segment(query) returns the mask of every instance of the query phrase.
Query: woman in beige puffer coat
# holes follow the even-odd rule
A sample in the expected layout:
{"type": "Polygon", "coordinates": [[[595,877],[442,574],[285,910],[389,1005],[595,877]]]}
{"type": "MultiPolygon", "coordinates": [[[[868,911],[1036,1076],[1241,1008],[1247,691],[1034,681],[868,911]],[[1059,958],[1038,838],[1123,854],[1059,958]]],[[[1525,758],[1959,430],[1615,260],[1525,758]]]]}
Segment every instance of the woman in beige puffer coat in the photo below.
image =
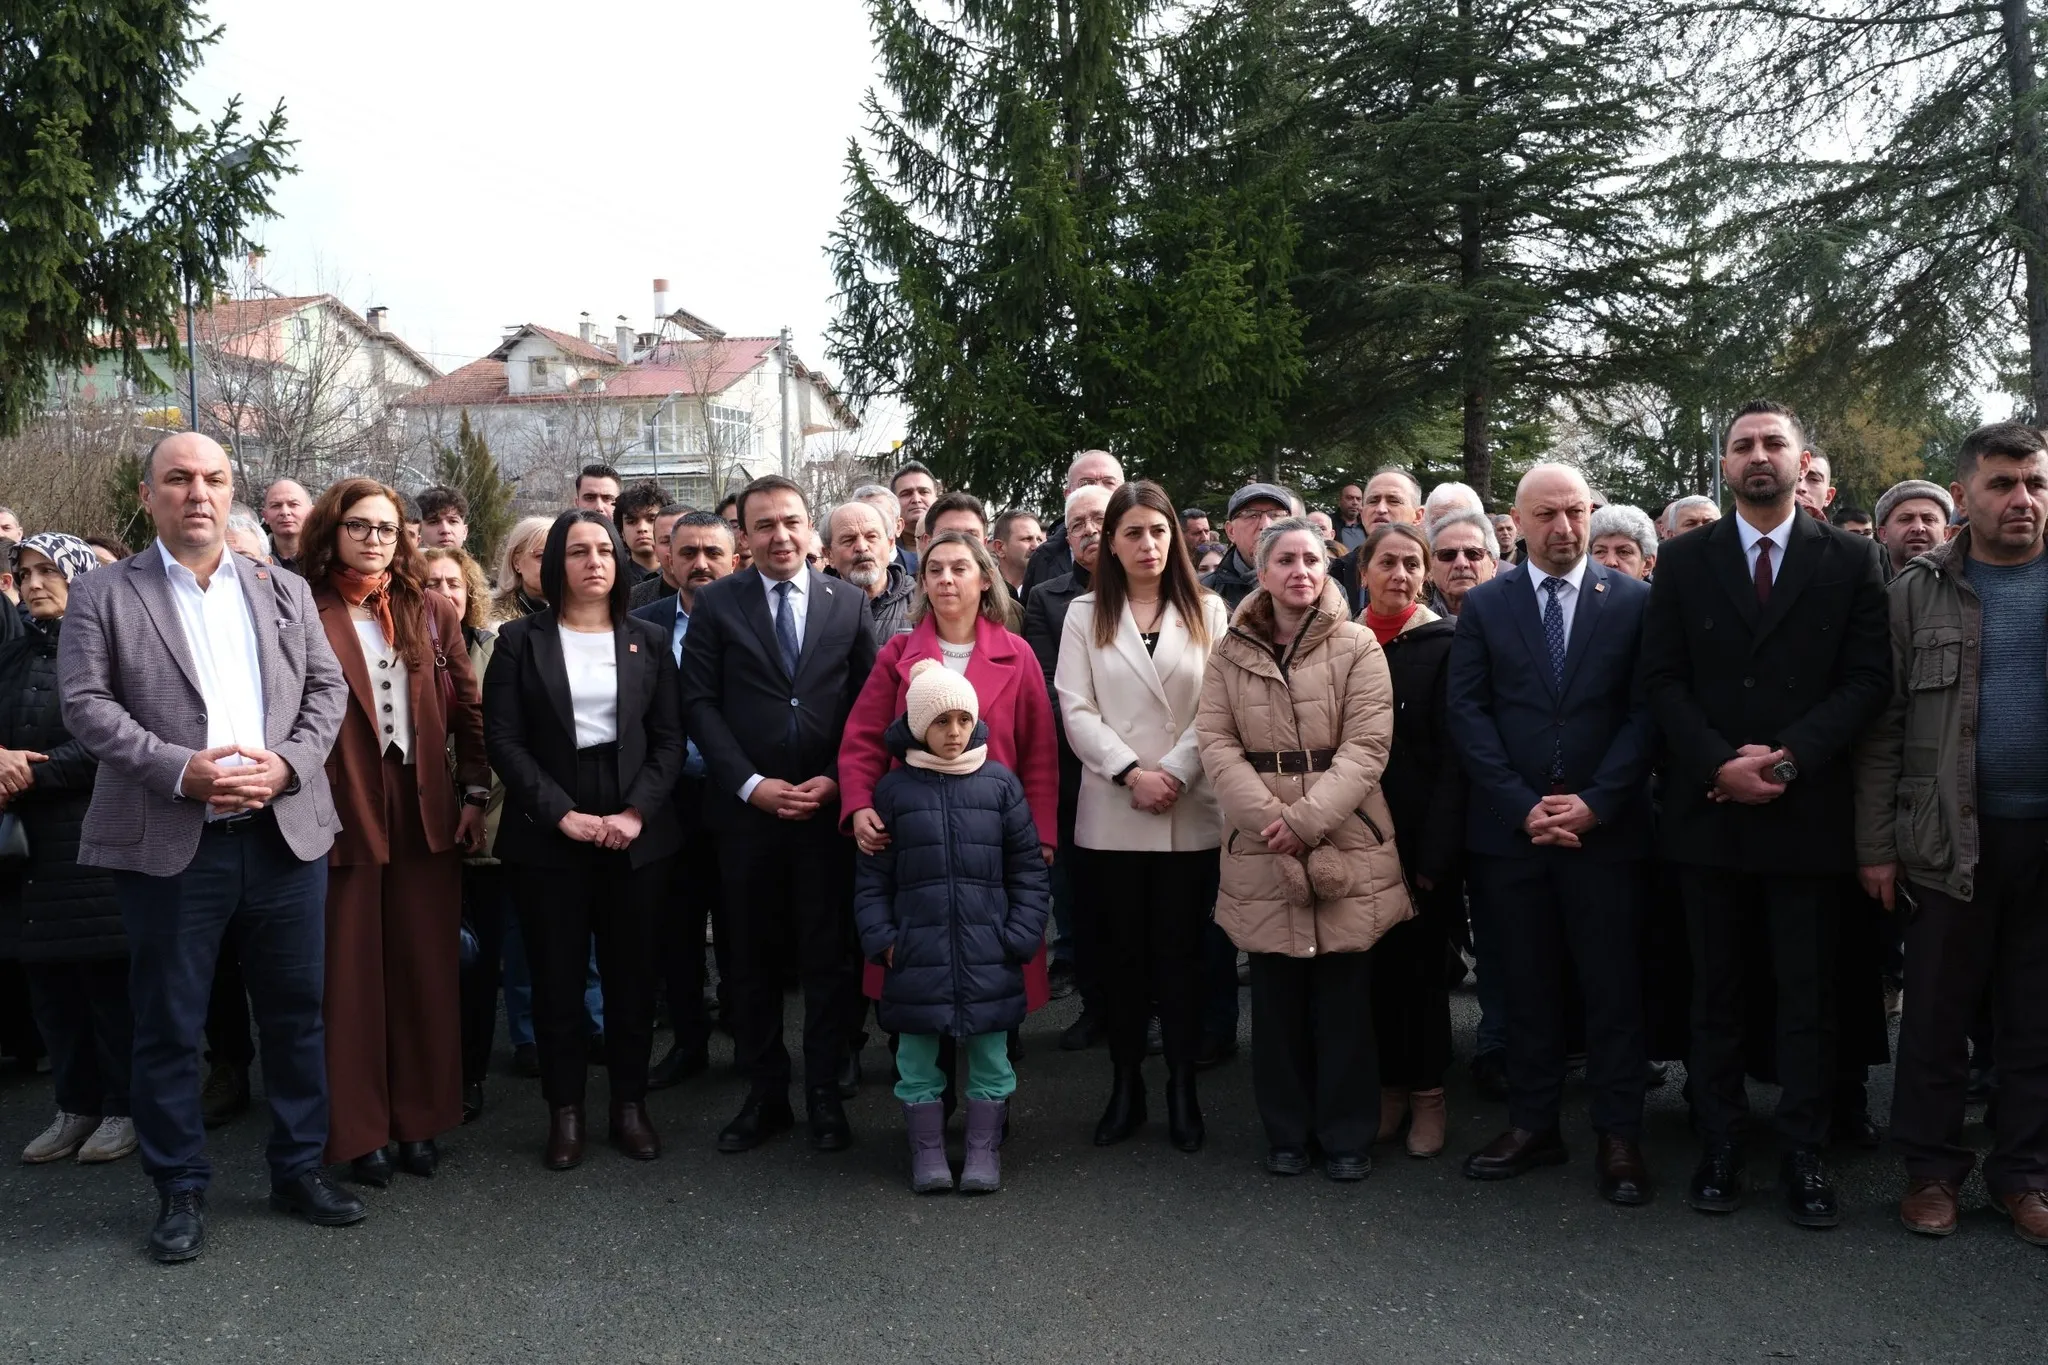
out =
{"type": "Polygon", "coordinates": [[[1393,690],[1383,654],[1371,631],[1351,621],[1342,589],[1327,579],[1322,539],[1311,523],[1294,518],[1269,526],[1258,544],[1259,587],[1237,609],[1229,632],[1212,652],[1195,723],[1203,766],[1220,806],[1225,830],[1217,920],[1251,959],[1254,1091],[1269,1138],[1268,1169],[1290,1175],[1306,1169],[1308,1139],[1319,1141],[1332,1179],[1360,1179],[1370,1170],[1369,1148],[1378,1129],[1379,1086],[1366,953],[1384,932],[1414,913],[1393,839],[1392,817],[1379,786],[1392,738],[1393,690]]]}

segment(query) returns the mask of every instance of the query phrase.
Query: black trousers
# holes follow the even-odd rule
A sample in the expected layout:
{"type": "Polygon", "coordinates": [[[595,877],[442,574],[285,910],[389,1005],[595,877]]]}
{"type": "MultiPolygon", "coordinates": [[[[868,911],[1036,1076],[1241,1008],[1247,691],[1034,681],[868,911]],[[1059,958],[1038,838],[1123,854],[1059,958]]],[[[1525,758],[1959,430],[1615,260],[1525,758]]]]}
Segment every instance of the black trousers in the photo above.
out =
{"type": "Polygon", "coordinates": [[[1475,894],[1498,908],[1496,930],[1506,981],[1509,1118],[1512,1126],[1538,1132],[1557,1127],[1569,1044],[1572,986],[1583,1003],[1592,1124],[1599,1133],[1639,1140],[1647,1064],[1640,952],[1639,867],[1636,863],[1589,861],[1577,850],[1533,847],[1528,857],[1472,856],[1470,874],[1475,894]]]}
{"type": "Polygon", "coordinates": [[[1205,937],[1219,891],[1219,849],[1171,853],[1109,851],[1076,847],[1072,872],[1077,911],[1092,918],[1112,1062],[1121,1069],[1142,1064],[1147,1020],[1156,1005],[1168,1068],[1192,1067],[1201,1045],[1205,937]]]}
{"type": "Polygon", "coordinates": [[[707,922],[711,927],[722,999],[730,989],[729,933],[724,924],[723,891],[719,873],[719,837],[701,823],[703,778],[681,778],[675,800],[684,831],[683,847],[671,865],[671,888],[660,924],[660,955],[676,1044],[687,1052],[707,1045],[712,1025],[704,1000],[707,973],[705,938],[707,922]]]}
{"type": "MultiPolygon", "coordinates": [[[[513,866],[509,871],[532,982],[534,1031],[544,1097],[551,1108],[584,1103],[589,1043],[583,1003],[592,937],[604,986],[606,1060],[613,1102],[637,1102],[645,1097],[652,1040],[658,964],[659,921],[670,872],[666,857],[635,868],[627,851],[610,851],[584,844],[578,865],[567,867],[513,866]]],[[[576,810],[607,815],[622,810],[615,745],[579,750],[576,810]]]]}
{"type": "Polygon", "coordinates": [[[1369,953],[1335,953],[1309,958],[1250,953],[1253,1089],[1270,1146],[1305,1148],[1312,1137],[1326,1153],[1364,1154],[1377,1133],[1381,1079],[1374,1031],[1373,958],[1381,949],[1379,944],[1369,953]]]}
{"type": "Polygon", "coordinates": [[[494,1041],[507,923],[511,914],[508,869],[506,864],[465,863],[462,869],[463,914],[478,942],[477,961],[462,967],[460,982],[462,1076],[465,1086],[483,1083],[494,1041]]]}
{"type": "Polygon", "coordinates": [[[1370,965],[1372,1030],[1377,1039],[1378,1085],[1405,1090],[1431,1090],[1441,1087],[1452,1058],[1451,1024],[1445,966],[1450,916],[1458,912],[1462,889],[1456,886],[1425,892],[1416,890],[1418,915],[1391,928],[1364,956],[1370,965]]]}
{"type": "Polygon", "coordinates": [[[1754,874],[1687,864],[1680,868],[1693,970],[1692,1044],[1688,1067],[1701,1134],[1714,1140],[1731,1140],[1748,1112],[1743,1049],[1745,979],[1744,924],[1750,910],[1760,908],[1775,989],[1774,1034],[1775,1071],[1782,1090],[1775,1125],[1783,1144],[1818,1149],[1828,1141],[1834,1099],[1838,1022],[1835,994],[1841,885],[1840,875],[1754,874]]]}
{"type": "Polygon", "coordinates": [[[1974,1165],[1974,1153],[1961,1142],[1969,1061],[1967,1040],[1987,986],[1993,995],[1996,1024],[1993,1054],[2000,1084],[1994,1145],[1985,1165],[1986,1185],[1994,1196],[2048,1188],[2048,988],[2048,820],[1986,819],[1980,823],[1980,856],[1972,901],[1962,902],[1935,888],[1914,886],[1919,907],[1905,925],[1905,993],[1891,1130],[1911,1177],[1963,1182],[1974,1165]]]}
{"type": "Polygon", "coordinates": [[[723,834],[718,852],[729,946],[730,996],[736,1063],[756,1095],[785,1094],[792,1078],[791,1058],[783,1040],[783,971],[794,960],[804,1000],[803,1067],[806,1091],[834,1085],[859,995],[858,953],[852,913],[854,841],[838,832],[836,811],[829,810],[787,829],[745,830],[723,834]]]}
{"type": "Polygon", "coordinates": [[[123,956],[85,960],[22,963],[34,1017],[50,1057],[57,1106],[66,1113],[102,1117],[128,1117],[133,1045],[133,1022],[128,993],[128,960],[123,956]]]}

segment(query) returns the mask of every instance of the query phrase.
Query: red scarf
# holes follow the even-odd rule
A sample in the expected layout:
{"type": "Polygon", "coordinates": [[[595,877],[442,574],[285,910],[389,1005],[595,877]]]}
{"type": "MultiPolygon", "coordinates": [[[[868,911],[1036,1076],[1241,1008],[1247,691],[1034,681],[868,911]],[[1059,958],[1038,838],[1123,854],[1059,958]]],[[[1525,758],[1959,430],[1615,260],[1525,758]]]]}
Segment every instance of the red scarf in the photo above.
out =
{"type": "Polygon", "coordinates": [[[395,624],[390,602],[389,586],[392,578],[389,570],[370,576],[337,563],[330,568],[329,580],[350,607],[367,609],[378,623],[387,647],[395,642],[395,624]]]}
{"type": "Polygon", "coordinates": [[[1397,616],[1381,616],[1368,605],[1363,618],[1364,622],[1374,633],[1378,641],[1383,647],[1403,629],[1415,613],[1419,604],[1413,604],[1397,616]]]}

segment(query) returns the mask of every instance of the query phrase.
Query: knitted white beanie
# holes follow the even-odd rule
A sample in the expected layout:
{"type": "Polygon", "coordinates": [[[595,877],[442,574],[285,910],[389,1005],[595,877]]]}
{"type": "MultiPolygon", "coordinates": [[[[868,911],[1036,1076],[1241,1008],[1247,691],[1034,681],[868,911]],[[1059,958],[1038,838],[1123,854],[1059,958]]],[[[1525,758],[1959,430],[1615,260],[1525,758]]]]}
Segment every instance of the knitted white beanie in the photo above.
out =
{"type": "Polygon", "coordinates": [[[948,711],[959,710],[978,720],[978,696],[967,678],[948,669],[938,659],[923,659],[913,665],[906,700],[907,722],[913,738],[923,742],[927,729],[937,717],[948,711]]]}

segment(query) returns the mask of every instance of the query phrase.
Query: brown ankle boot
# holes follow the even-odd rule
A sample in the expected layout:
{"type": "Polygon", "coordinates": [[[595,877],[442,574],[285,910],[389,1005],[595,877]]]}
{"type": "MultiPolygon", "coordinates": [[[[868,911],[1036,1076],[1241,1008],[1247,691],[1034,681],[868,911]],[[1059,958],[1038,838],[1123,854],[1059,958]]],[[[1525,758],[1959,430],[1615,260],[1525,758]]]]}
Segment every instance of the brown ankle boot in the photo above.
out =
{"type": "Polygon", "coordinates": [[[1381,1091],[1381,1106],[1379,1127],[1376,1142],[1387,1142],[1397,1133],[1408,1110],[1410,1098],[1409,1092],[1399,1089],[1383,1087],[1381,1091]]]}
{"type": "Polygon", "coordinates": [[[1957,1231],[1959,1188],[1955,1183],[1937,1179],[1913,1179],[1900,1205],[1900,1217],[1903,1225],[1913,1232],[1928,1236],[1947,1236],[1957,1231]]]}
{"type": "Polygon", "coordinates": [[[1412,1092],[1410,1098],[1412,1115],[1405,1149],[1411,1157],[1432,1158],[1441,1154],[1446,1142],[1446,1113],[1444,1090],[1440,1087],[1430,1090],[1412,1092]]]}
{"type": "Polygon", "coordinates": [[[647,1116],[644,1103],[636,1101],[614,1101],[610,1110],[610,1138],[613,1145],[626,1155],[637,1160],[652,1160],[659,1156],[659,1139],[647,1116]]]}
{"type": "Polygon", "coordinates": [[[544,1160],[546,1166],[553,1170],[567,1170],[579,1165],[583,1157],[584,1131],[584,1114],[580,1104],[555,1107],[551,1112],[549,1135],[544,1160]]]}

